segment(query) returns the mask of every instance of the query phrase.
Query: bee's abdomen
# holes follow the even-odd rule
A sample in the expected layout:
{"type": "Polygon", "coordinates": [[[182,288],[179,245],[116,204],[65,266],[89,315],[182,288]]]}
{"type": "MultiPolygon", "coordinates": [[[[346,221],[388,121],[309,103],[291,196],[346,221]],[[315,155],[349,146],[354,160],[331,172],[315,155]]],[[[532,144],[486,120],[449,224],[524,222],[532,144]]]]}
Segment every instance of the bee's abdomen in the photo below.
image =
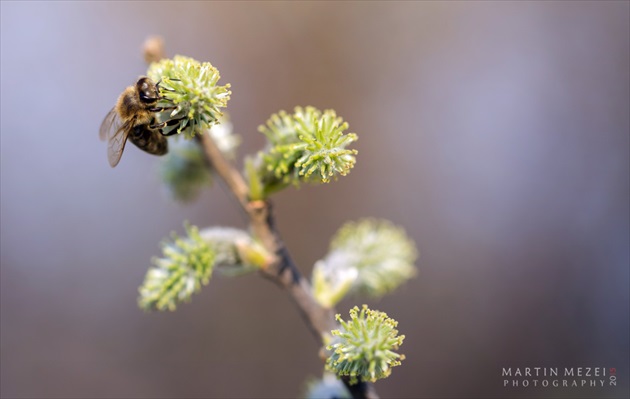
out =
{"type": "Polygon", "coordinates": [[[165,155],[168,151],[168,143],[166,138],[158,131],[154,129],[150,129],[148,125],[142,124],[143,125],[138,125],[133,128],[129,137],[130,141],[142,150],[148,153],[156,155],[165,155]]]}

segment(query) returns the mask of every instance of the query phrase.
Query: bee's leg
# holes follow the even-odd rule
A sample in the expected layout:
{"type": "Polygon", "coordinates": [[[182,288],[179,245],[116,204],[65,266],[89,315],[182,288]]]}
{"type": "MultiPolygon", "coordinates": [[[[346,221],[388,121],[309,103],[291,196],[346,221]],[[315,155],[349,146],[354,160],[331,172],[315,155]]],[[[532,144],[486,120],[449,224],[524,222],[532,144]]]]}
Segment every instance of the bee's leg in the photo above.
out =
{"type": "Polygon", "coordinates": [[[173,129],[173,130],[167,133],[162,132],[162,128],[169,126],[174,126],[178,124],[181,120],[185,119],[185,117],[181,117],[183,118],[171,119],[167,121],[156,124],[150,125],[150,128],[154,129],[158,129],[163,136],[169,136],[173,135],[177,133],[177,129],[173,129]]]}
{"type": "Polygon", "coordinates": [[[172,110],[177,108],[177,106],[172,106],[168,107],[157,107],[149,108],[149,111],[154,112],[161,112],[167,110],[172,110]]]}
{"type": "Polygon", "coordinates": [[[173,130],[167,133],[162,132],[162,131],[163,130],[159,129],[160,133],[165,137],[168,137],[178,133],[177,130],[178,129],[173,129],[173,130]]]}
{"type": "Polygon", "coordinates": [[[149,127],[152,129],[158,129],[163,128],[167,126],[174,126],[178,124],[181,120],[185,119],[185,117],[181,117],[183,118],[172,119],[159,123],[155,124],[151,124],[149,127]]]}
{"type": "Polygon", "coordinates": [[[175,92],[176,90],[163,87],[162,87],[158,89],[171,92],[175,92]]]}
{"type": "Polygon", "coordinates": [[[161,129],[165,127],[167,122],[161,122],[163,123],[151,124],[149,127],[152,129],[161,129]]]}
{"type": "MultiPolygon", "coordinates": [[[[170,92],[174,92],[176,90],[170,89],[169,89],[162,87],[161,90],[170,91],[170,92]]],[[[162,81],[162,79],[161,78],[155,86],[159,88],[159,86],[162,81]]],[[[178,79],[170,79],[169,77],[169,80],[176,81],[181,81],[178,79]]]]}
{"type": "Polygon", "coordinates": [[[146,100],[147,102],[151,102],[164,101],[173,102],[173,100],[167,98],[162,96],[157,96],[159,97],[147,97],[146,100]]]}

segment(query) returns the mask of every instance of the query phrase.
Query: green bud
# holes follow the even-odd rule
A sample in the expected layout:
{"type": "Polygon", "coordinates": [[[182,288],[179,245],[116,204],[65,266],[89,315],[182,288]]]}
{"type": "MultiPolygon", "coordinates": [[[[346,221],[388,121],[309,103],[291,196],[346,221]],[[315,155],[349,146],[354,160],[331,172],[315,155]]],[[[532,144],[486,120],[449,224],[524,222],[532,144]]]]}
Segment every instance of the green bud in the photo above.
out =
{"type": "Polygon", "coordinates": [[[220,77],[219,71],[208,62],[202,63],[191,58],[177,55],[172,59],[163,59],[151,64],[147,73],[150,78],[159,83],[160,94],[165,100],[160,102],[160,106],[176,106],[175,110],[169,110],[161,113],[158,119],[162,121],[179,119],[176,125],[164,129],[166,133],[176,129],[178,134],[183,134],[188,138],[192,138],[195,134],[200,134],[206,129],[217,123],[222,114],[220,108],[226,107],[231,94],[230,85],[218,86],[217,83],[220,77]]]}
{"type": "Polygon", "coordinates": [[[340,377],[345,376],[350,377],[350,383],[354,384],[360,380],[374,382],[379,379],[388,377],[391,373],[392,367],[400,365],[405,356],[395,352],[405,339],[404,335],[399,336],[396,328],[398,323],[383,312],[368,309],[367,305],[363,305],[361,310],[355,306],[350,312],[350,321],[343,321],[339,314],[335,316],[340,325],[340,329],[331,331],[333,337],[333,343],[326,348],[333,352],[327,360],[326,368],[340,377]]]}
{"type": "Polygon", "coordinates": [[[313,295],[318,303],[324,307],[331,308],[335,306],[350,290],[357,279],[358,275],[358,269],[351,267],[340,268],[332,270],[325,264],[320,261],[315,266],[312,273],[312,285],[313,295]]]}
{"type": "Polygon", "coordinates": [[[202,230],[200,233],[201,238],[212,248],[216,255],[215,263],[219,271],[226,275],[233,276],[240,275],[256,271],[267,266],[270,261],[271,256],[267,250],[247,232],[239,229],[222,227],[213,227],[202,230]]]}
{"type": "Polygon", "coordinates": [[[343,275],[348,270],[356,270],[358,274],[350,291],[375,297],[379,297],[395,289],[408,279],[415,275],[416,269],[414,265],[417,255],[415,244],[407,235],[403,229],[386,220],[365,219],[355,222],[346,223],[336,234],[332,240],[329,252],[326,257],[315,264],[313,274],[324,274],[329,281],[337,281],[341,279],[336,274],[343,275]]]}
{"type": "Polygon", "coordinates": [[[340,176],[345,176],[355,164],[357,151],[345,148],[359,138],[355,133],[343,134],[349,125],[336,115],[335,110],[327,110],[322,112],[313,107],[296,107],[293,114],[289,114],[284,111],[272,115],[267,122],[259,127],[259,131],[267,137],[268,145],[265,150],[259,153],[257,161],[259,179],[263,182],[266,195],[290,184],[298,185],[302,182],[319,183],[326,183],[340,176]]]}
{"type": "Polygon", "coordinates": [[[187,237],[182,238],[173,233],[171,242],[166,242],[162,244],[163,257],[153,259],[154,266],[148,270],[144,282],[140,287],[138,303],[141,308],[147,310],[175,310],[178,303],[189,301],[192,294],[199,291],[203,285],[207,285],[211,276],[215,260],[215,254],[211,247],[200,237],[198,227],[186,225],[187,237]]]}

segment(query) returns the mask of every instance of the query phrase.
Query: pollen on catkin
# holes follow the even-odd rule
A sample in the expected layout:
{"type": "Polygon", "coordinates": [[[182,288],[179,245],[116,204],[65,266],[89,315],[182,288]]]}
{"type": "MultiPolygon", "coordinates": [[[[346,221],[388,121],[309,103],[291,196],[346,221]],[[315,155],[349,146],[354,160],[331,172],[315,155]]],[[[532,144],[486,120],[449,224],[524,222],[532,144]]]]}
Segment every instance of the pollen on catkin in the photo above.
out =
{"type": "Polygon", "coordinates": [[[162,130],[167,134],[176,128],[178,134],[183,134],[189,138],[202,133],[208,128],[217,123],[223,114],[220,109],[226,107],[231,94],[230,83],[222,86],[217,84],[220,77],[219,71],[207,61],[203,63],[188,57],[176,55],[173,59],[163,59],[150,65],[148,72],[148,76],[159,84],[160,95],[164,98],[160,103],[161,107],[175,106],[174,110],[168,110],[159,114],[159,121],[175,121],[162,130]]]}
{"type": "Polygon", "coordinates": [[[398,335],[397,322],[388,317],[386,313],[370,309],[364,304],[361,309],[355,306],[350,312],[350,320],[344,321],[338,313],[335,317],[340,324],[340,329],[331,331],[333,338],[332,344],[327,347],[332,353],[327,360],[326,369],[341,377],[345,376],[350,377],[350,382],[354,384],[360,380],[373,382],[379,379],[388,377],[391,373],[392,367],[398,366],[405,357],[396,352],[406,336],[398,335]]]}

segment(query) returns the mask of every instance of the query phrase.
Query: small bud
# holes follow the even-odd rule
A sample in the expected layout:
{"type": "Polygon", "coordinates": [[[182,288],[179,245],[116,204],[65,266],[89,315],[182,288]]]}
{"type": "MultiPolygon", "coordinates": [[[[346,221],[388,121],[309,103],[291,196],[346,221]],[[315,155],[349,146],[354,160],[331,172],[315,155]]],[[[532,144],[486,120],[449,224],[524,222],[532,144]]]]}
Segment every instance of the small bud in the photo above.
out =
{"type": "Polygon", "coordinates": [[[164,58],[165,51],[164,50],[164,39],[160,36],[151,36],[144,42],[143,49],[144,57],[145,61],[149,64],[153,62],[157,62],[164,58]]]}
{"type": "Polygon", "coordinates": [[[346,223],[336,234],[332,240],[329,252],[324,259],[317,262],[313,272],[322,273],[331,281],[340,280],[335,274],[342,274],[349,269],[354,269],[359,273],[353,284],[351,291],[378,297],[392,291],[408,279],[415,275],[416,269],[414,265],[417,255],[415,244],[407,235],[403,229],[386,220],[364,219],[357,222],[346,223]]]}
{"type": "Polygon", "coordinates": [[[203,151],[197,142],[186,140],[173,140],[168,153],[162,159],[160,166],[160,175],[170,194],[173,199],[185,202],[193,200],[200,194],[201,190],[204,186],[210,186],[212,182],[212,176],[207,164],[203,151]]]}
{"type": "Polygon", "coordinates": [[[220,272],[225,275],[234,276],[240,275],[256,271],[267,266],[271,261],[272,257],[266,249],[246,232],[235,228],[217,227],[205,228],[200,232],[200,236],[214,251],[216,255],[215,262],[220,272]]]}
{"type": "Polygon", "coordinates": [[[249,199],[252,201],[258,201],[263,200],[265,196],[263,184],[261,180],[259,171],[257,170],[254,158],[250,156],[246,156],[244,161],[245,165],[245,171],[244,175],[246,176],[249,188],[249,199]]]}
{"type": "Polygon", "coordinates": [[[153,259],[154,267],[150,268],[146,275],[144,282],[139,289],[140,296],[138,300],[139,306],[143,309],[169,310],[173,311],[179,303],[189,301],[192,294],[199,291],[202,285],[207,285],[210,279],[215,261],[215,254],[211,247],[201,238],[197,227],[186,225],[186,229],[188,237],[182,238],[173,233],[172,242],[166,242],[162,244],[163,257],[153,259]]]}
{"type": "Polygon", "coordinates": [[[326,372],[322,379],[313,380],[307,383],[306,393],[304,397],[307,399],[351,399],[352,395],[348,391],[344,384],[333,374],[326,372]]]}
{"type": "Polygon", "coordinates": [[[345,376],[350,377],[350,383],[354,384],[360,380],[374,382],[379,379],[388,377],[391,373],[391,368],[400,365],[405,356],[395,352],[405,339],[404,335],[399,336],[396,328],[398,323],[383,312],[368,309],[367,305],[363,305],[361,310],[355,306],[350,312],[351,321],[343,321],[338,313],[335,318],[340,322],[340,329],[331,331],[333,343],[326,348],[333,351],[326,363],[326,368],[340,377],[345,376]]]}
{"type": "Polygon", "coordinates": [[[320,111],[313,107],[296,107],[293,114],[289,114],[284,111],[272,115],[267,122],[259,127],[259,131],[267,137],[268,145],[265,151],[259,153],[257,161],[260,178],[263,182],[267,194],[285,187],[290,184],[298,185],[302,182],[319,183],[325,183],[340,176],[345,176],[355,164],[356,150],[345,149],[347,146],[358,139],[355,133],[343,133],[349,126],[332,110],[320,111]]]}
{"type": "Polygon", "coordinates": [[[327,308],[332,308],[345,296],[352,287],[356,280],[359,274],[357,269],[353,267],[341,268],[335,269],[330,267],[325,263],[320,261],[315,264],[312,275],[313,295],[319,304],[327,308]]]}
{"type": "Polygon", "coordinates": [[[239,136],[233,133],[233,125],[230,121],[229,114],[225,111],[222,116],[219,118],[218,123],[212,126],[208,131],[209,134],[216,144],[218,148],[228,159],[234,159],[236,150],[241,143],[241,140],[239,136]]]}

